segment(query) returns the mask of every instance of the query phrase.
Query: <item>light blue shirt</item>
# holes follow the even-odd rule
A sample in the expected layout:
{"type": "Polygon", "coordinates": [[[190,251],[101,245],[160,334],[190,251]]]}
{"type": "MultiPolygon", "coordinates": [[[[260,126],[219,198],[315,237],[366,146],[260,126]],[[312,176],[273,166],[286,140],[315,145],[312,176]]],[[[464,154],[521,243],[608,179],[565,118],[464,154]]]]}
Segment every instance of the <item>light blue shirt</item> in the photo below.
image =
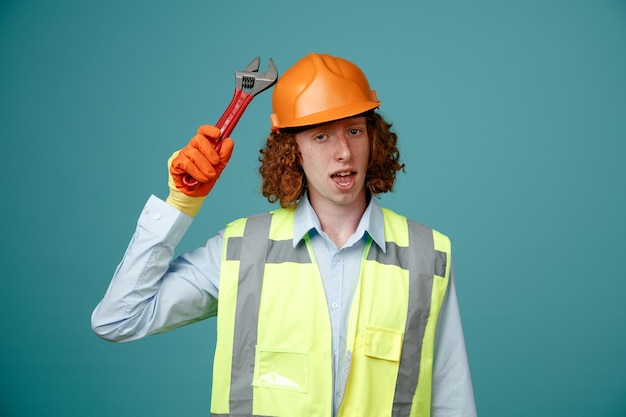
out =
{"type": "MultiPolygon", "coordinates": [[[[216,315],[219,292],[219,277],[223,238],[223,230],[205,244],[174,259],[175,249],[192,222],[192,218],[180,212],[156,197],[151,195],[139,218],[135,232],[103,298],[92,314],[92,327],[95,333],[104,339],[118,342],[134,340],[153,334],[163,332],[216,315]]],[[[385,251],[383,216],[380,206],[372,199],[360,221],[356,231],[340,249],[322,230],[318,217],[305,197],[295,211],[294,246],[308,233],[318,262],[326,294],[332,330],[333,367],[335,378],[334,415],[336,415],[344,392],[346,373],[342,354],[345,350],[347,327],[352,299],[359,276],[362,256],[368,236],[385,251]]],[[[438,320],[433,371],[432,417],[474,417],[476,413],[473,392],[457,300],[453,273],[438,320]]]]}

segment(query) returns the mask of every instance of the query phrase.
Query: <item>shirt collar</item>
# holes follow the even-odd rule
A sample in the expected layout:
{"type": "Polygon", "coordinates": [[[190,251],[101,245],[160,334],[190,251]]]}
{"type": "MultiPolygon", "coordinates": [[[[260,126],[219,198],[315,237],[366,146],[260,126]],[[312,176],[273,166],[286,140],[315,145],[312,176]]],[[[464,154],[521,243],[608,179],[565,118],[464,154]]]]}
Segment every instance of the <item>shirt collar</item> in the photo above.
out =
{"type": "MultiPolygon", "coordinates": [[[[355,233],[349,242],[353,242],[361,238],[367,233],[380,248],[385,253],[386,247],[384,236],[384,222],[383,213],[381,208],[374,198],[370,198],[370,201],[360,221],[355,233]]],[[[305,194],[300,200],[295,210],[294,219],[294,232],[293,243],[294,247],[301,242],[306,234],[312,229],[321,234],[322,230],[320,221],[309,201],[308,194],[305,194]]]]}

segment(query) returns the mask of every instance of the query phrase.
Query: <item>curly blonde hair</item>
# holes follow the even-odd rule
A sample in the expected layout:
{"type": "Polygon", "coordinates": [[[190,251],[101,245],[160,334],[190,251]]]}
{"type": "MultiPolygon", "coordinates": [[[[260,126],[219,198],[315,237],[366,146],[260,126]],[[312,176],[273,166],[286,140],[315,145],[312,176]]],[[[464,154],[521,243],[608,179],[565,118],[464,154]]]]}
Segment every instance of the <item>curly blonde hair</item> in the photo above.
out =
{"type": "MultiPolygon", "coordinates": [[[[278,132],[272,132],[268,137],[264,148],[260,150],[259,160],[261,164],[259,171],[262,178],[262,194],[271,203],[280,202],[281,207],[289,209],[295,208],[306,189],[306,178],[300,161],[301,156],[296,143],[296,134],[303,129],[283,129],[278,132]]],[[[392,124],[387,122],[379,113],[372,111],[365,114],[370,142],[370,155],[368,169],[366,176],[366,186],[369,196],[377,197],[382,193],[393,191],[397,171],[404,170],[404,164],[400,162],[400,155],[397,146],[397,134],[391,130],[392,124]]]]}

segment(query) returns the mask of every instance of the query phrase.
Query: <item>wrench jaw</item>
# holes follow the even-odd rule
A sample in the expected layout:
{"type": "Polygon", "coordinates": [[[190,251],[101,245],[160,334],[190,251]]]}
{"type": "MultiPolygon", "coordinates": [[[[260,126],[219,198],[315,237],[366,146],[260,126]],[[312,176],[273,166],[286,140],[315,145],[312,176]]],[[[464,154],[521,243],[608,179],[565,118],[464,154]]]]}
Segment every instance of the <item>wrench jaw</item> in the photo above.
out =
{"type": "Polygon", "coordinates": [[[255,57],[248,65],[245,70],[242,71],[236,70],[236,88],[252,96],[254,96],[267,89],[276,83],[278,76],[277,69],[271,57],[269,59],[267,72],[263,73],[259,73],[258,70],[260,61],[260,57],[255,57]]]}
{"type": "Polygon", "coordinates": [[[244,70],[246,72],[258,72],[260,64],[260,56],[258,56],[252,60],[247,66],[244,70]]]}

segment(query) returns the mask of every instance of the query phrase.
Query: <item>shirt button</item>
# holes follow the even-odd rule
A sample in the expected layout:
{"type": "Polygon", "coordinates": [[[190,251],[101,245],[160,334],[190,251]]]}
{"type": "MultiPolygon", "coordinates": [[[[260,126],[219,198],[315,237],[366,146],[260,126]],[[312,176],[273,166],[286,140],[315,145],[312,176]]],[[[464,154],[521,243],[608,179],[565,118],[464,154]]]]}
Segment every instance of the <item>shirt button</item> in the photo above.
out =
{"type": "Polygon", "coordinates": [[[341,258],[341,255],[339,254],[335,254],[333,259],[334,259],[335,262],[339,262],[341,258]]]}
{"type": "Polygon", "coordinates": [[[150,213],[150,209],[148,207],[144,207],[143,212],[145,213],[143,214],[148,214],[150,213]]]}
{"type": "Polygon", "coordinates": [[[153,217],[155,220],[159,220],[161,219],[161,215],[159,213],[155,213],[153,217]]]}
{"type": "Polygon", "coordinates": [[[331,305],[332,309],[334,309],[334,310],[338,308],[339,304],[338,306],[338,303],[334,302],[331,305]]]}

